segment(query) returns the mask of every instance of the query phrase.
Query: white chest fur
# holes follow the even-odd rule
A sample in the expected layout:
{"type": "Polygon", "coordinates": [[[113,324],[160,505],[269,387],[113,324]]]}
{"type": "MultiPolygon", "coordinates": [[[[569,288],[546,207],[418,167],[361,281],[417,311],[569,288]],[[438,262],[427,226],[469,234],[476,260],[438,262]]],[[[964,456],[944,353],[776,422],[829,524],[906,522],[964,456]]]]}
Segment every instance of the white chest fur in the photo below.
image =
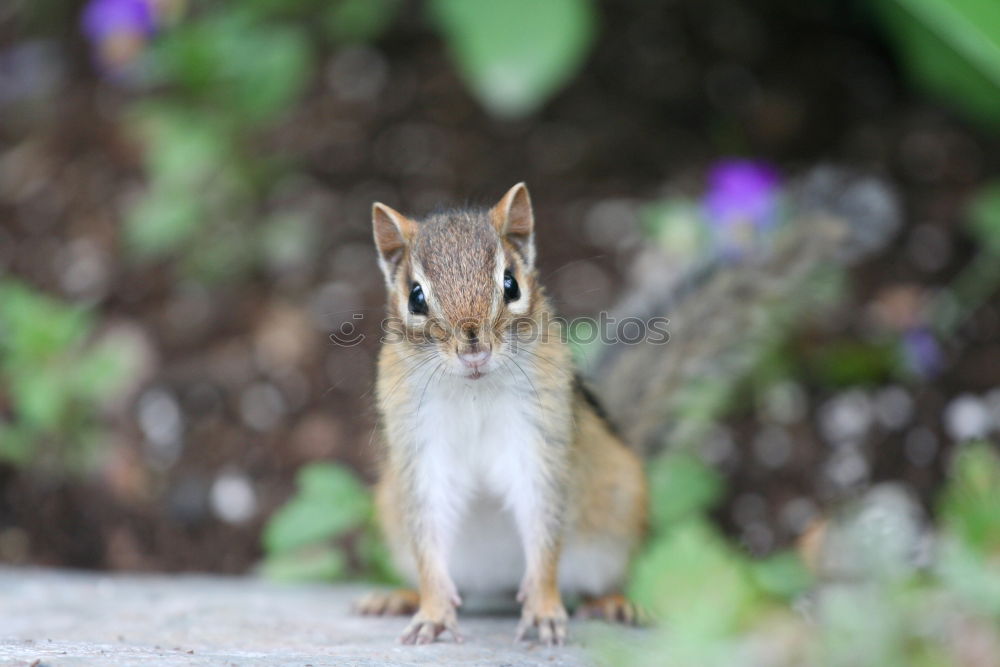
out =
{"type": "MultiPolygon", "coordinates": [[[[421,451],[411,460],[419,470],[415,476],[422,505],[422,513],[436,537],[448,564],[448,572],[461,593],[491,593],[512,591],[518,588],[525,569],[525,541],[532,538],[522,529],[526,519],[539,510],[542,434],[540,427],[545,417],[539,413],[534,392],[502,376],[472,381],[453,377],[431,384],[412,411],[410,442],[421,451]]],[[[577,535],[573,526],[567,526],[559,572],[560,588],[565,592],[581,592],[596,595],[611,591],[621,584],[628,560],[630,546],[624,542],[577,535]]],[[[415,573],[412,562],[403,566],[411,579],[415,573]]]]}
{"type": "Polygon", "coordinates": [[[517,528],[516,516],[531,513],[539,497],[532,480],[537,478],[542,434],[538,431],[541,419],[530,391],[499,374],[474,381],[458,378],[447,378],[437,383],[422,397],[419,412],[415,414],[413,442],[422,451],[415,459],[420,469],[421,496],[425,499],[428,519],[434,523],[449,564],[449,571],[460,590],[499,590],[516,587],[524,570],[522,537],[517,528]]]}

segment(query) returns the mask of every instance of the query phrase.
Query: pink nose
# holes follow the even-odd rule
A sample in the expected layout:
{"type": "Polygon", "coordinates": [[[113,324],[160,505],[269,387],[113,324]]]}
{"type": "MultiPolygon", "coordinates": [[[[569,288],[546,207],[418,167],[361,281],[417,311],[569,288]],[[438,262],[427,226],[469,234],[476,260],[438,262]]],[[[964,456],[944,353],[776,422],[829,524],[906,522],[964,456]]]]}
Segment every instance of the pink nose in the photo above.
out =
{"type": "Polygon", "coordinates": [[[478,369],[485,365],[489,359],[491,355],[490,351],[486,350],[482,350],[472,353],[462,353],[458,355],[464,365],[471,369],[478,369]]]}

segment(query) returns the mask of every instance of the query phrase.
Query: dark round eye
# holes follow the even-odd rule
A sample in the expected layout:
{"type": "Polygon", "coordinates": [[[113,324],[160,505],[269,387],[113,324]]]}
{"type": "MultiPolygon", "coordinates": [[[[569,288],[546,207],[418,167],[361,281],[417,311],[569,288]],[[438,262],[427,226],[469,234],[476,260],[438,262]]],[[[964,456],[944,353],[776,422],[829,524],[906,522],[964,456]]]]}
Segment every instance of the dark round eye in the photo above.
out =
{"type": "Polygon", "coordinates": [[[413,283],[409,297],[409,311],[413,314],[424,315],[428,315],[428,308],[425,296],[421,286],[417,283],[413,283]]]}
{"type": "Polygon", "coordinates": [[[520,290],[517,282],[509,269],[504,272],[503,286],[505,303],[509,303],[518,300],[520,296],[520,290]]]}

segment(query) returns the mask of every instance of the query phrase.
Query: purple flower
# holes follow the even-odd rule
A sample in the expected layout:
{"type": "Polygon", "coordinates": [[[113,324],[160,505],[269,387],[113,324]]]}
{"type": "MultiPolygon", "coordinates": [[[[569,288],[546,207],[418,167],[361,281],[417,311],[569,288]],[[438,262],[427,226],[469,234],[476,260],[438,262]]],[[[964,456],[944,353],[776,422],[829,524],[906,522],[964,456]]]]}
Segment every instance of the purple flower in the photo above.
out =
{"type": "Polygon", "coordinates": [[[943,354],[940,346],[934,335],[927,329],[923,327],[914,327],[904,332],[901,341],[904,365],[912,372],[923,378],[933,377],[939,373],[943,364],[943,354]]]}
{"type": "Polygon", "coordinates": [[[728,159],[717,162],[711,169],[708,176],[708,189],[703,199],[704,212],[717,243],[725,254],[740,254],[756,237],[770,229],[777,223],[779,210],[780,179],[776,171],[766,163],[750,160],[728,159]]]}
{"type": "Polygon", "coordinates": [[[81,21],[81,27],[85,36],[91,41],[99,66],[111,73],[131,62],[143,48],[147,39],[156,31],[156,21],[153,0],[90,0],[84,9],[81,21]]]}
{"type": "Polygon", "coordinates": [[[116,36],[125,35],[134,35],[144,37],[152,35],[155,30],[155,19],[152,3],[148,0],[90,0],[83,12],[81,23],[83,32],[93,43],[98,44],[116,36]]]}

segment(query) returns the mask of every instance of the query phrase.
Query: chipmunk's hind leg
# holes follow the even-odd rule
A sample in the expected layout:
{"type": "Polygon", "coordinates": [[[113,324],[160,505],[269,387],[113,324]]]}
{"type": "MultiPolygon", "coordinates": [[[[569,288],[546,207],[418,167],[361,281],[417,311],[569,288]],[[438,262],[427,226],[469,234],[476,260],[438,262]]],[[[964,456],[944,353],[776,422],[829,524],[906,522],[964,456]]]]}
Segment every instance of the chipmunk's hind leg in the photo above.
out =
{"type": "Polygon", "coordinates": [[[355,603],[355,611],[362,615],[408,615],[414,613],[419,608],[419,595],[416,590],[400,588],[387,591],[373,591],[365,595],[355,603]]]}
{"type": "Polygon", "coordinates": [[[645,620],[644,614],[640,612],[639,608],[621,593],[615,593],[597,597],[585,597],[575,611],[575,617],[583,619],[600,619],[610,622],[615,622],[630,625],[638,625],[645,620]]]}

